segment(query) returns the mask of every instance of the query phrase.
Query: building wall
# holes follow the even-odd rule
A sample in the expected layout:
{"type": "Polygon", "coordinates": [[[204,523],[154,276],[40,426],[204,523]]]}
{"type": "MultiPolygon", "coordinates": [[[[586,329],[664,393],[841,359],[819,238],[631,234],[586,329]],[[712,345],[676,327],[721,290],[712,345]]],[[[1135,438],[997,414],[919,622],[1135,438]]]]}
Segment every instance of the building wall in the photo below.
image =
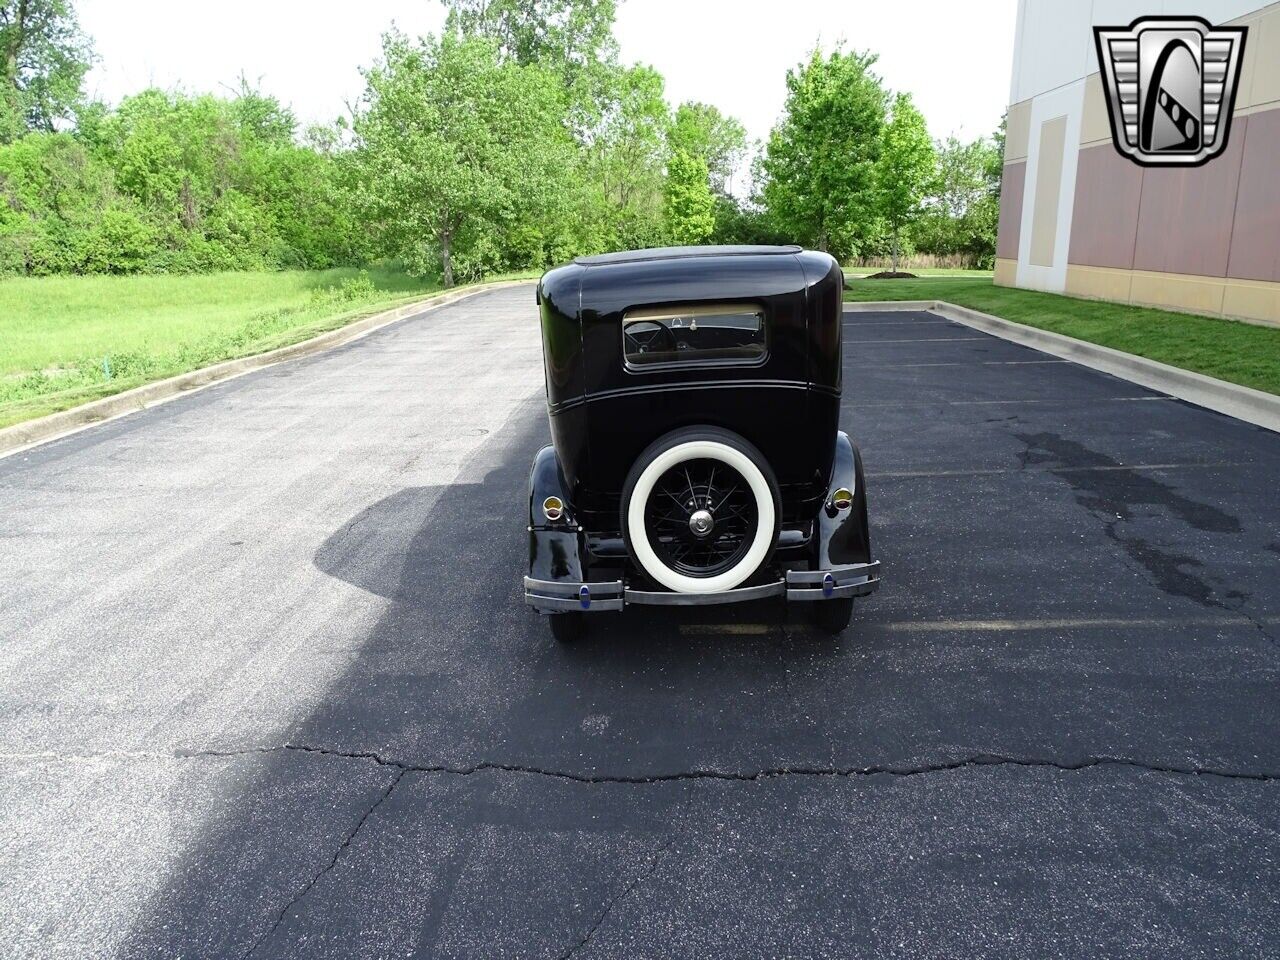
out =
{"type": "Polygon", "coordinates": [[[1020,0],[1010,101],[996,263],[996,283],[1280,324],[1280,1],[1260,8],[1257,0],[1173,3],[1130,0],[1020,0]],[[1213,23],[1249,25],[1229,144],[1223,154],[1199,168],[1142,168],[1120,155],[1113,146],[1091,26],[1127,24],[1140,15],[1199,15],[1213,23]]]}

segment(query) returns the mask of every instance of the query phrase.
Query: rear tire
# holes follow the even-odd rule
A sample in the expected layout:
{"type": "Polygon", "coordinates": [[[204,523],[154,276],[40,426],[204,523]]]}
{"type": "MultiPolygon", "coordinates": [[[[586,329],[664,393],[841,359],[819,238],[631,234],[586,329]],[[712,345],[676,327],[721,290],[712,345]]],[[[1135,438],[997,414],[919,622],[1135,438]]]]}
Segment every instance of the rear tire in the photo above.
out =
{"type": "Polygon", "coordinates": [[[579,641],[585,631],[585,615],[576,611],[567,613],[555,613],[548,615],[551,632],[557,642],[568,645],[579,641]]]}
{"type": "Polygon", "coordinates": [[[830,635],[838,635],[850,624],[854,606],[854,598],[839,598],[829,600],[811,601],[811,613],[814,624],[819,630],[830,635]]]}

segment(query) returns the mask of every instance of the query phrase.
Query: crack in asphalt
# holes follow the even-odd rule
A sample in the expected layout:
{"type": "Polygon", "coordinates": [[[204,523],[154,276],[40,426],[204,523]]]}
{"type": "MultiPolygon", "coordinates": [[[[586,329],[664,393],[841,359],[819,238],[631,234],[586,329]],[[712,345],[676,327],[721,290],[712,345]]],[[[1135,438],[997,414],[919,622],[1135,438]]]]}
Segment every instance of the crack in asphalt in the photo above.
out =
{"type": "MultiPolygon", "coordinates": [[[[1070,762],[979,753],[964,758],[919,765],[874,765],[858,767],[775,767],[749,771],[702,769],[646,775],[590,775],[526,765],[484,761],[464,766],[415,764],[390,758],[370,750],[347,750],[286,742],[282,745],[221,749],[158,751],[110,751],[76,754],[45,752],[0,754],[0,760],[49,759],[58,761],[116,759],[183,760],[297,753],[372,763],[395,771],[390,781],[337,846],[329,860],[293,894],[243,956],[249,960],[274,936],[290,913],[340,861],[363,828],[409,773],[467,776],[487,772],[524,774],[583,784],[610,784],[637,785],[704,780],[753,782],[792,777],[852,778],[877,776],[910,777],[989,766],[1045,768],[1071,773],[1096,767],[1114,766],[1176,776],[1200,776],[1265,783],[1280,781],[1280,774],[1151,763],[1129,758],[1098,756],[1070,762]]],[[[667,856],[680,830],[674,828],[643,870],[606,904],[590,927],[559,958],[568,960],[585,948],[618,905],[655,872],[667,856]]]]}
{"type": "Polygon", "coordinates": [[[1244,610],[1242,606],[1236,608],[1236,612],[1245,618],[1258,632],[1266,641],[1273,645],[1280,646],[1280,639],[1272,635],[1270,631],[1265,627],[1263,621],[1244,610]]]}
{"type": "Polygon", "coordinates": [[[630,896],[639,885],[652,877],[667,856],[680,830],[676,827],[667,836],[664,841],[654,853],[647,867],[636,875],[622,890],[607,902],[592,925],[576,942],[560,955],[559,960],[568,960],[588,945],[597,932],[619,904],[630,896]]]}
{"type": "Polygon", "coordinates": [[[1280,779],[1280,775],[1204,767],[1161,765],[1120,757],[1090,757],[1073,762],[1034,758],[1021,758],[992,754],[978,754],[953,760],[913,766],[897,765],[874,765],[859,767],[777,767],[748,771],[702,769],[645,775],[590,775],[526,765],[484,761],[469,766],[417,765],[384,758],[372,752],[349,752],[290,744],[282,749],[369,760],[406,771],[467,776],[485,772],[499,772],[535,775],[587,784],[629,784],[634,785],[707,779],[740,782],[750,782],[787,777],[857,777],[882,775],[908,777],[986,766],[1041,767],[1073,772],[1095,767],[1113,765],[1172,775],[1205,776],[1266,782],[1280,779]]]}
{"type": "Polygon", "coordinates": [[[409,771],[401,768],[392,779],[386,788],[345,836],[335,851],[329,863],[306,882],[293,897],[288,900],[276,916],[268,929],[256,939],[244,956],[245,960],[249,960],[263,944],[273,936],[293,907],[298,904],[325,875],[336,867],[344,852],[351,844],[364,825],[374,813],[389,797],[399,783],[409,771]]]}
{"type": "Polygon", "coordinates": [[[1163,764],[1118,756],[1091,756],[1072,761],[984,753],[919,765],[883,764],[860,766],[780,766],[741,771],[701,768],[674,772],[630,775],[616,774],[593,775],[523,764],[483,761],[468,765],[418,764],[386,757],[374,751],[342,749],[295,743],[238,748],[161,751],[106,751],[95,753],[73,753],[41,752],[0,754],[0,760],[46,760],[152,759],[157,760],[225,758],[295,752],[343,759],[367,761],[402,772],[467,776],[488,772],[523,774],[586,784],[638,785],[699,780],[752,782],[791,777],[851,778],[880,776],[907,777],[984,767],[1050,768],[1065,772],[1076,772],[1097,767],[1113,766],[1176,776],[1201,776],[1269,783],[1280,780],[1280,773],[1234,770],[1212,766],[1163,764]]]}

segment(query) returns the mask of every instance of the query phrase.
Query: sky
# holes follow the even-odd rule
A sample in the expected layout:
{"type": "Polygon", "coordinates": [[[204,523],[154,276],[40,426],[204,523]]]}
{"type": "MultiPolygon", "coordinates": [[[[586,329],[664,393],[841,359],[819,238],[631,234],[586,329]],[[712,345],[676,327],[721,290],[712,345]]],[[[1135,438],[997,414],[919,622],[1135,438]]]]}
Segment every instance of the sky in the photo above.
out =
{"type": "MultiPolygon", "coordinates": [[[[623,61],[649,63],[665,76],[667,98],[673,106],[688,98],[707,102],[742,121],[752,139],[764,139],[783,108],[786,72],[818,44],[827,49],[842,40],[849,49],[877,51],[878,70],[890,89],[911,92],[936,138],[954,134],[968,140],[994,131],[1008,103],[1017,0],[896,0],[621,0],[615,31],[623,61]]],[[[189,4],[163,0],[78,0],[82,28],[92,37],[99,60],[87,79],[88,92],[110,102],[150,85],[200,92],[228,92],[241,74],[292,106],[301,123],[328,122],[345,113],[364,88],[358,70],[378,56],[380,35],[393,22],[410,35],[439,30],[445,15],[439,0],[222,0],[215,4],[189,4]]]]}

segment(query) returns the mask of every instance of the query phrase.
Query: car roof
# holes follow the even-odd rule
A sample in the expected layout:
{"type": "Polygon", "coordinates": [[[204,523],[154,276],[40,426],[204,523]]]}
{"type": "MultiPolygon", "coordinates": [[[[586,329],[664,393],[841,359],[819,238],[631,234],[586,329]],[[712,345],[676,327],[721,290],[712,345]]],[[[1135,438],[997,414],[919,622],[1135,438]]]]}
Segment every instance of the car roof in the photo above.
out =
{"type": "Polygon", "coordinates": [[[802,249],[799,245],[705,245],[701,246],[679,246],[643,249],[577,257],[573,262],[582,266],[594,266],[647,261],[709,257],[787,255],[801,253],[802,249]]]}

